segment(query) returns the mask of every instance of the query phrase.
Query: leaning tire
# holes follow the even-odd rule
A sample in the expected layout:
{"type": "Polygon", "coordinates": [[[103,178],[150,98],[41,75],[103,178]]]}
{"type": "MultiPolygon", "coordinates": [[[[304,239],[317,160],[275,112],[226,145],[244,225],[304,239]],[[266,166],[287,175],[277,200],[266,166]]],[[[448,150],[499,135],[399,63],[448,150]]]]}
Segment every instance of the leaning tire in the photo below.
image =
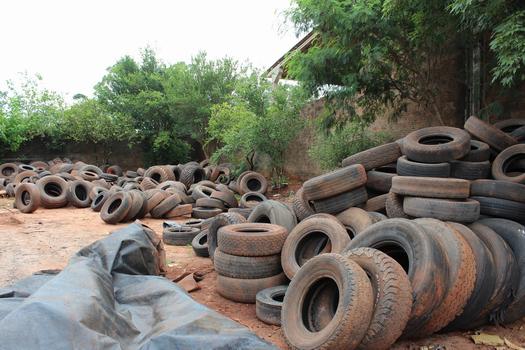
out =
{"type": "Polygon", "coordinates": [[[521,174],[514,176],[509,175],[507,172],[514,162],[525,159],[525,144],[519,144],[508,148],[503,151],[497,156],[493,162],[492,167],[492,174],[495,180],[502,180],[515,183],[525,184],[525,172],[521,172],[521,174]]]}
{"type": "Polygon", "coordinates": [[[256,296],[256,317],[265,323],[272,325],[281,325],[281,312],[284,298],[288,285],[282,285],[273,287],[264,289],[258,292],[256,296]]]}
{"type": "Polygon", "coordinates": [[[263,202],[256,206],[250,214],[247,221],[251,223],[268,223],[283,226],[289,233],[297,224],[297,219],[293,211],[286,205],[280,202],[272,200],[263,201],[263,202]]]}
{"type": "Polygon", "coordinates": [[[78,208],[88,208],[91,204],[91,199],[89,195],[91,188],[91,184],[85,181],[81,180],[77,180],[70,183],[68,190],[68,201],[74,206],[78,208]]]}
{"type": "Polygon", "coordinates": [[[104,204],[101,210],[100,214],[103,221],[109,224],[116,224],[120,222],[125,218],[129,211],[131,206],[131,196],[126,192],[117,192],[112,195],[104,204]]]}
{"type": "Polygon", "coordinates": [[[36,185],[37,185],[41,193],[41,203],[44,208],[52,209],[53,208],[60,208],[66,206],[68,203],[67,195],[68,191],[68,183],[62,178],[58,176],[54,175],[45,177],[37,181],[36,185]]]}
{"type": "Polygon", "coordinates": [[[40,191],[36,185],[31,183],[22,183],[17,185],[15,191],[15,204],[17,209],[23,213],[31,213],[35,211],[39,208],[41,199],[40,198],[40,191]]]}
{"type": "Polygon", "coordinates": [[[367,171],[375,168],[389,164],[395,162],[402,154],[399,146],[397,142],[392,142],[369,149],[358,153],[346,158],[342,162],[342,166],[347,167],[352,165],[361,164],[367,171]]]}
{"type": "Polygon", "coordinates": [[[296,192],[296,193],[293,200],[293,208],[296,215],[299,221],[306,219],[306,218],[315,214],[315,212],[311,205],[304,197],[304,195],[302,187],[296,192]]]}
{"type": "Polygon", "coordinates": [[[468,132],[476,138],[486,143],[497,151],[501,151],[515,144],[516,144],[516,140],[509,135],[495,127],[485,122],[474,116],[470,116],[466,121],[464,127],[468,132]]]}
{"type": "Polygon", "coordinates": [[[203,257],[209,257],[208,247],[207,240],[208,231],[207,229],[202,231],[193,238],[192,243],[192,247],[196,255],[196,256],[203,257]]]}

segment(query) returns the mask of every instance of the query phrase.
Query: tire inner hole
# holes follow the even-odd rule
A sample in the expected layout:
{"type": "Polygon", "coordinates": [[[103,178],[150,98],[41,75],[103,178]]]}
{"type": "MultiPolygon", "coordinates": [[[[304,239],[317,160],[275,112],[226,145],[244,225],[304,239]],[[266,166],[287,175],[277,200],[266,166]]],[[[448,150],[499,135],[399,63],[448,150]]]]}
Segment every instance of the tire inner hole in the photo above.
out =
{"type": "Polygon", "coordinates": [[[264,215],[263,215],[259,217],[258,217],[256,221],[256,222],[261,223],[266,223],[270,224],[271,222],[270,218],[268,216],[264,215]]]}
{"type": "Polygon", "coordinates": [[[335,281],[330,278],[326,277],[318,280],[313,284],[309,288],[304,299],[301,309],[302,318],[304,326],[311,332],[318,332],[325,328],[332,320],[337,311],[339,300],[339,289],[335,281]]]}
{"type": "Polygon", "coordinates": [[[262,186],[261,182],[257,179],[249,179],[246,184],[249,190],[255,192],[261,189],[262,187],[262,186]]]}
{"type": "Polygon", "coordinates": [[[62,188],[57,184],[53,183],[49,183],[45,185],[44,188],[45,193],[52,197],[59,197],[62,193],[62,188]]]}
{"type": "Polygon", "coordinates": [[[86,200],[88,195],[87,194],[87,190],[82,186],[76,186],[75,190],[75,194],[78,199],[82,201],[86,200]]]}
{"type": "Polygon", "coordinates": [[[30,193],[26,191],[24,191],[21,197],[22,201],[22,202],[25,206],[29,205],[31,198],[30,193]]]}
{"type": "Polygon", "coordinates": [[[281,292],[277,293],[276,293],[271,296],[272,300],[279,302],[283,302],[285,294],[281,292]]]}
{"type": "Polygon", "coordinates": [[[401,265],[404,270],[408,273],[410,267],[408,254],[406,252],[402,247],[397,244],[393,242],[386,242],[382,244],[374,245],[373,248],[378,249],[392,258],[401,265]]]}
{"type": "Polygon", "coordinates": [[[299,266],[303,265],[310,259],[320,254],[325,253],[329,253],[331,250],[331,243],[329,238],[324,232],[318,231],[314,231],[304,236],[298,243],[295,252],[295,259],[299,266]]]}
{"type": "Polygon", "coordinates": [[[109,214],[113,213],[116,209],[120,207],[122,203],[122,199],[119,198],[119,199],[114,200],[110,205],[108,209],[108,214],[109,214]]]}
{"type": "Polygon", "coordinates": [[[454,139],[450,137],[445,135],[430,135],[432,136],[427,136],[420,139],[419,142],[420,144],[429,145],[433,145],[449,143],[450,142],[454,139]]]}
{"type": "Polygon", "coordinates": [[[517,176],[522,174],[519,174],[525,172],[525,155],[523,154],[517,154],[513,156],[508,158],[503,164],[502,168],[504,173],[509,176],[517,176]],[[518,173],[516,174],[508,174],[510,173],[518,173]]]}

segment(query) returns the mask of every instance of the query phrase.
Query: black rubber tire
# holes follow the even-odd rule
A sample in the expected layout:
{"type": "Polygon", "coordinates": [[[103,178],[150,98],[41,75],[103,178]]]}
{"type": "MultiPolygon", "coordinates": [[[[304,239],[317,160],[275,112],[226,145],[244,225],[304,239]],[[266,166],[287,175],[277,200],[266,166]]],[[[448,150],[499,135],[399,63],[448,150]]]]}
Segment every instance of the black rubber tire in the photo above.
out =
{"type": "Polygon", "coordinates": [[[151,178],[156,181],[154,182],[161,183],[167,181],[175,181],[175,176],[172,171],[171,168],[163,166],[152,166],[145,171],[144,176],[145,177],[151,178]]]}
{"type": "Polygon", "coordinates": [[[317,200],[313,200],[313,205],[316,212],[317,213],[337,214],[351,207],[353,207],[366,202],[368,198],[368,195],[365,187],[362,186],[339,194],[331,197],[317,200]]]}
{"type": "Polygon", "coordinates": [[[459,161],[451,161],[451,171],[450,176],[453,178],[472,180],[485,179],[489,177],[491,172],[491,164],[488,160],[481,162],[459,161]]]}
{"type": "Polygon", "coordinates": [[[310,179],[303,183],[304,197],[308,200],[317,200],[327,198],[346,192],[363,185],[366,183],[366,173],[364,167],[358,164],[336,170],[314,178],[310,179]]]}
{"type": "Polygon", "coordinates": [[[194,237],[191,244],[196,256],[203,257],[209,257],[208,246],[207,241],[208,231],[206,228],[194,237]]]}
{"type": "Polygon", "coordinates": [[[516,202],[504,199],[478,196],[474,196],[470,198],[477,201],[480,203],[480,213],[485,215],[503,218],[523,223],[525,223],[525,203],[516,202]]]}
{"type": "Polygon", "coordinates": [[[261,174],[254,172],[250,172],[241,178],[238,183],[239,185],[240,193],[243,194],[250,192],[255,192],[263,194],[266,193],[268,186],[268,182],[265,177],[261,174]]]}
{"type": "Polygon", "coordinates": [[[445,126],[434,126],[420,129],[412,132],[405,137],[401,148],[403,153],[410,160],[425,163],[440,163],[462,158],[470,151],[470,135],[464,130],[457,128],[445,126]]]}
{"type": "Polygon", "coordinates": [[[185,165],[181,173],[179,181],[182,182],[188,189],[191,185],[191,184],[200,182],[200,181],[205,179],[205,173],[203,168],[202,168],[198,165],[185,165]]]}
{"type": "Polygon", "coordinates": [[[38,180],[36,184],[39,189],[41,193],[41,205],[45,208],[51,209],[55,208],[59,208],[67,206],[68,202],[67,196],[69,184],[62,177],[55,175],[50,176],[38,180]]]}
{"type": "Polygon", "coordinates": [[[391,192],[401,195],[436,198],[461,199],[465,199],[469,197],[470,193],[470,182],[462,179],[446,178],[416,177],[408,176],[397,176],[392,179],[392,187],[391,192]]]}
{"type": "Polygon", "coordinates": [[[315,214],[315,212],[311,205],[304,197],[303,188],[301,187],[296,193],[293,200],[293,208],[296,215],[299,221],[301,221],[305,219],[310,216],[315,214]]]}
{"type": "Polygon", "coordinates": [[[143,204],[143,198],[139,193],[141,192],[137,190],[133,190],[128,192],[131,198],[131,201],[130,208],[126,216],[121,222],[125,222],[134,221],[137,217],[142,208],[143,204]]]}
{"type": "Polygon", "coordinates": [[[388,193],[384,194],[381,194],[381,195],[370,198],[361,206],[360,207],[364,210],[370,212],[386,212],[386,201],[388,197],[388,193]]]}
{"type": "Polygon", "coordinates": [[[385,208],[388,218],[405,218],[407,219],[411,217],[403,211],[403,196],[397,194],[393,192],[389,192],[386,199],[385,204],[385,208]]]}
{"type": "Polygon", "coordinates": [[[346,210],[338,214],[336,217],[345,227],[348,234],[350,238],[354,237],[366,229],[366,228],[375,223],[372,217],[364,210],[359,208],[354,207],[346,210]]]}
{"type": "Polygon", "coordinates": [[[109,191],[102,191],[94,198],[91,204],[91,209],[96,212],[100,212],[104,204],[107,200],[113,193],[109,191]]]}
{"type": "Polygon", "coordinates": [[[389,192],[392,184],[392,178],[398,174],[394,172],[379,171],[381,170],[372,170],[367,172],[367,177],[366,188],[379,193],[384,194],[389,192]]]}
{"type": "Polygon", "coordinates": [[[109,224],[116,224],[120,222],[125,218],[129,211],[131,206],[131,197],[128,192],[118,192],[112,194],[106,201],[102,207],[100,214],[103,221],[109,224]]]}
{"type": "Polygon", "coordinates": [[[408,160],[406,156],[401,156],[397,161],[397,172],[399,176],[408,176],[431,177],[440,177],[445,178],[450,177],[450,163],[421,163],[408,160]]]}
{"type": "Polygon", "coordinates": [[[246,220],[241,214],[230,212],[220,214],[213,218],[209,226],[208,231],[208,237],[207,241],[209,254],[209,256],[213,261],[214,253],[217,248],[217,237],[218,231],[221,227],[229,225],[237,224],[246,222],[246,220]]]}
{"type": "Polygon", "coordinates": [[[221,251],[220,248],[215,251],[214,260],[213,260],[215,271],[219,274],[228,277],[245,279],[264,278],[276,275],[283,272],[280,262],[280,254],[265,256],[259,256],[255,257],[249,256],[238,256],[225,253],[221,251]]]}
{"type": "Polygon", "coordinates": [[[490,300],[485,304],[481,305],[477,319],[471,323],[470,327],[477,327],[491,322],[498,323],[502,321],[504,313],[513,299],[513,294],[517,289],[519,281],[519,268],[513,252],[506,242],[496,233],[489,227],[477,222],[469,225],[469,228],[481,239],[492,255],[495,272],[495,285],[490,300]]]}
{"type": "Polygon", "coordinates": [[[255,192],[249,192],[244,194],[243,194],[239,202],[240,207],[243,208],[254,208],[264,201],[268,200],[267,197],[262,194],[255,192]]]}
{"type": "Polygon", "coordinates": [[[180,204],[181,204],[181,199],[179,195],[177,194],[172,194],[164,199],[156,206],[150,211],[150,215],[154,218],[160,218],[164,217],[167,213],[176,207],[180,204]]]}
{"type": "Polygon", "coordinates": [[[471,182],[471,189],[470,187],[471,196],[475,196],[490,197],[499,198],[522,203],[525,203],[525,185],[505,181],[497,180],[476,180],[471,182]]]}
{"type": "Polygon", "coordinates": [[[517,289],[514,294],[511,302],[503,316],[503,323],[507,324],[517,321],[525,316],[525,231],[525,227],[515,222],[504,219],[495,218],[491,219],[482,219],[477,222],[490,228],[503,239],[509,246],[513,252],[518,265],[519,275],[519,280],[517,289]]]}
{"type": "Polygon", "coordinates": [[[196,201],[197,200],[201,198],[210,198],[211,194],[215,191],[213,188],[205,186],[199,185],[197,185],[192,188],[191,193],[192,198],[196,201]]]}
{"type": "Polygon", "coordinates": [[[241,215],[245,218],[247,219],[253,210],[253,208],[231,208],[227,210],[231,213],[236,213],[241,215]]]}
{"type": "Polygon", "coordinates": [[[395,162],[402,154],[398,143],[392,142],[369,149],[358,153],[346,158],[342,162],[342,166],[345,167],[357,164],[361,164],[367,171],[379,167],[395,162]]]}
{"type": "Polygon", "coordinates": [[[278,225],[263,223],[255,223],[248,222],[237,224],[224,226],[219,229],[217,235],[217,245],[220,250],[225,253],[238,256],[245,256],[252,257],[273,255],[280,253],[287,235],[287,230],[283,227],[278,225]]]}
{"type": "Polygon", "coordinates": [[[398,262],[407,272],[413,290],[413,305],[410,319],[406,328],[406,332],[417,328],[442,301],[445,295],[448,281],[447,268],[435,268],[446,266],[445,257],[438,243],[431,237],[418,225],[412,221],[404,219],[391,219],[379,222],[371,226],[354,238],[343,252],[356,248],[368,247],[377,249],[388,255],[398,262]]]}
{"type": "Polygon", "coordinates": [[[222,209],[217,208],[197,207],[193,207],[192,217],[200,219],[207,219],[212,218],[219,215],[223,212],[222,209]]]}
{"type": "Polygon", "coordinates": [[[498,151],[501,151],[517,143],[517,141],[511,136],[500,130],[494,126],[487,123],[474,116],[470,116],[464,124],[464,128],[472,135],[476,138],[488,144],[492,148],[498,151]]]}
{"type": "Polygon", "coordinates": [[[178,227],[169,227],[164,229],[163,234],[163,241],[165,244],[177,246],[185,246],[191,244],[194,238],[201,232],[200,229],[186,226],[180,226],[178,227]]]}
{"type": "Polygon", "coordinates": [[[148,177],[144,177],[140,184],[140,187],[142,191],[144,191],[156,188],[160,184],[155,179],[148,177]]]}
{"type": "Polygon", "coordinates": [[[521,127],[516,129],[510,133],[511,136],[516,139],[518,143],[525,143],[525,126],[523,126],[521,127]]]}
{"type": "Polygon", "coordinates": [[[25,213],[31,213],[35,211],[39,208],[41,199],[40,198],[40,191],[36,185],[32,183],[21,183],[16,186],[15,191],[15,203],[16,207],[20,212],[25,213]]]}
{"type": "Polygon", "coordinates": [[[517,144],[506,149],[501,152],[494,160],[492,164],[492,176],[497,180],[502,180],[510,182],[525,184],[525,171],[521,171],[517,174],[511,174],[507,173],[512,165],[517,162],[521,161],[525,161],[525,144],[517,144]]]}
{"type": "Polygon", "coordinates": [[[371,284],[365,272],[357,263],[338,254],[323,254],[312,259],[304,265],[291,282],[285,295],[282,311],[282,330],[286,340],[292,349],[354,349],[360,344],[366,333],[372,317],[374,302],[371,284]]]}
{"type": "Polygon", "coordinates": [[[267,278],[253,279],[240,279],[217,275],[217,280],[216,291],[225,298],[234,301],[242,303],[256,303],[256,294],[261,290],[283,284],[287,282],[286,276],[282,273],[267,278]]]}
{"type": "MultiPolygon", "coordinates": [[[[164,217],[169,219],[174,218],[185,219],[193,214],[193,208],[191,204],[179,204],[165,214],[164,213],[164,217]]],[[[203,218],[196,218],[199,219],[205,219],[203,218]]]]}
{"type": "Polygon", "coordinates": [[[68,189],[68,199],[69,203],[78,208],[85,208],[90,207],[91,203],[91,199],[89,195],[91,189],[91,185],[89,182],[82,180],[77,180],[70,183],[68,189]]]}
{"type": "Polygon", "coordinates": [[[225,207],[223,202],[217,199],[209,198],[200,198],[196,200],[195,204],[197,207],[216,208],[221,209],[221,211],[227,210],[226,209],[226,207],[225,207]]]}
{"type": "Polygon", "coordinates": [[[412,306],[412,289],[407,274],[399,264],[392,258],[378,250],[371,248],[356,248],[346,252],[344,256],[351,259],[359,265],[368,275],[373,289],[375,302],[373,316],[367,331],[358,348],[362,350],[371,349],[388,349],[401,335],[410,317],[412,306]]]}
{"type": "Polygon", "coordinates": [[[297,219],[294,212],[286,204],[272,200],[268,200],[261,203],[255,207],[248,218],[247,222],[254,223],[266,223],[283,226],[289,233],[297,224],[297,219]]]}
{"type": "Polygon", "coordinates": [[[495,127],[506,133],[510,133],[515,130],[521,127],[525,126],[525,118],[512,118],[510,119],[502,120],[495,123],[492,125],[495,127]]]}
{"type": "Polygon", "coordinates": [[[286,276],[291,279],[308,260],[322,253],[339,253],[350,243],[350,238],[344,225],[333,216],[326,214],[316,214],[300,222],[288,235],[282,248],[281,259],[281,263],[286,276]]]}
{"type": "Polygon", "coordinates": [[[472,199],[462,200],[446,199],[411,197],[405,196],[403,202],[403,211],[408,215],[420,218],[433,218],[446,221],[471,223],[479,219],[480,211],[480,203],[477,201],[472,199]]]}
{"type": "Polygon", "coordinates": [[[234,208],[238,207],[238,203],[233,192],[230,190],[226,188],[226,190],[221,190],[215,189],[210,196],[210,198],[219,200],[223,203],[226,208],[234,208]]]}
{"type": "Polygon", "coordinates": [[[281,325],[281,314],[283,302],[288,286],[286,285],[281,285],[273,287],[267,288],[260,291],[256,295],[256,317],[265,323],[272,325],[281,325]]]}
{"type": "Polygon", "coordinates": [[[483,142],[476,140],[470,140],[470,151],[465,157],[461,158],[461,161],[472,162],[482,162],[486,161],[490,159],[490,149],[489,145],[483,142]]]}

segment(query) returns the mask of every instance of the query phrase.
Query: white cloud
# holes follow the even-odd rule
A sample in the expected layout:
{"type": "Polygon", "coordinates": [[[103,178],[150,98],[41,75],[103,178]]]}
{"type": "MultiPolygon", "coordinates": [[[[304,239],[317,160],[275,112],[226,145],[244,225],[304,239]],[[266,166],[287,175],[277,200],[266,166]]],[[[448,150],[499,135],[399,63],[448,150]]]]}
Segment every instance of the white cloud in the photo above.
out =
{"type": "Polygon", "coordinates": [[[200,50],[207,51],[211,58],[219,58],[226,55],[242,61],[248,59],[257,67],[266,68],[297,42],[293,29],[289,27],[283,32],[282,27],[284,19],[280,13],[289,6],[288,0],[222,0],[179,1],[157,0],[92,0],[88,1],[70,0],[21,0],[0,2],[0,31],[2,39],[0,43],[0,89],[5,80],[15,78],[18,72],[40,73],[44,79],[43,85],[69,97],[77,93],[91,94],[93,85],[100,80],[107,67],[126,54],[137,56],[140,49],[148,45],[155,49],[161,59],[168,63],[187,61],[200,50]]]}

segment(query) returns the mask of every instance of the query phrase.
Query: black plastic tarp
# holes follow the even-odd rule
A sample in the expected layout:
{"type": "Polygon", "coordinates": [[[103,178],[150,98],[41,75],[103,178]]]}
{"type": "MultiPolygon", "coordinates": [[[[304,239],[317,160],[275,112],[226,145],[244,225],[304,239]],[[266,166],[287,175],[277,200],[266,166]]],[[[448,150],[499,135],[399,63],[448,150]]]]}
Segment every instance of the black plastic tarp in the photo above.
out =
{"type": "Polygon", "coordinates": [[[163,268],[163,253],[162,244],[154,232],[139,223],[134,223],[82,249],[71,258],[66,268],[57,274],[51,273],[36,274],[20,281],[9,287],[0,289],[0,349],[206,349],[276,349],[272,345],[259,338],[243,326],[196,302],[178,285],[158,275],[163,268]]]}

